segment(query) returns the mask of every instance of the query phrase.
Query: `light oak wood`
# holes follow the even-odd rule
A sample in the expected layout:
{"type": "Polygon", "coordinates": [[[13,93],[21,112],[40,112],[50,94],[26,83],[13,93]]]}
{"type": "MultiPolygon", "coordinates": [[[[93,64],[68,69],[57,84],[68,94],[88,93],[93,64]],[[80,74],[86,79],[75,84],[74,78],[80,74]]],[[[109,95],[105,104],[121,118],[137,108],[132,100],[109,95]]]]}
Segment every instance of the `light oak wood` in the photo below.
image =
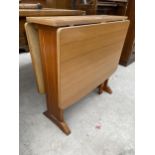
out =
{"type": "MultiPolygon", "coordinates": [[[[47,26],[46,24],[37,24],[34,22],[35,24],[28,23],[32,29],[38,28],[38,34],[34,33],[32,34],[39,38],[39,42],[40,43],[36,42],[35,46],[40,46],[40,57],[35,57],[41,60],[42,67],[42,71],[44,82],[44,87],[46,94],[47,110],[44,114],[58,126],[64,133],[69,134],[70,130],[65,121],[63,114],[65,109],[75,103],[81,99],[94,89],[99,86],[100,92],[105,91],[109,93],[113,93],[108,85],[108,81],[109,77],[113,74],[116,69],[118,64],[129,23],[130,22],[122,17],[122,21],[118,21],[115,17],[112,22],[110,18],[109,20],[110,22],[102,22],[95,24],[82,25],[78,26],[62,27],[47,26]]],[[[72,17],[68,17],[69,19],[65,21],[70,22],[72,17]]],[[[86,19],[81,16],[82,23],[86,19]]],[[[32,38],[28,40],[33,44],[32,38]]],[[[74,19],[73,24],[77,23],[74,19]]],[[[92,18],[97,19],[93,15],[92,18]]],[[[54,20],[51,18],[51,22],[54,20]]],[[[79,19],[77,18],[77,19],[79,23],[79,19]]],[[[56,21],[56,18],[53,19],[56,21]]],[[[59,24],[59,17],[58,22],[59,24]]]]}
{"type": "Polygon", "coordinates": [[[36,77],[37,82],[38,90],[40,93],[45,93],[44,82],[42,68],[41,58],[40,53],[40,49],[39,40],[38,31],[37,29],[33,24],[29,23],[30,24],[26,23],[25,24],[25,28],[28,42],[31,56],[32,61],[34,70],[36,77]]]}
{"type": "Polygon", "coordinates": [[[119,22],[99,24],[85,26],[81,26],[64,28],[60,28],[58,31],[58,44],[57,46],[59,55],[60,73],[60,108],[64,109],[76,102],[98,86],[100,84],[106,80],[116,69],[118,64],[127,30],[129,22],[125,21],[123,22],[119,22]],[[67,35],[71,33],[73,35],[67,35]]]}
{"type": "MultiPolygon", "coordinates": [[[[36,78],[37,82],[38,90],[40,93],[45,93],[44,83],[42,70],[40,54],[40,49],[38,37],[38,33],[37,30],[33,24],[26,24],[25,28],[26,30],[27,35],[27,39],[29,43],[30,50],[35,73],[36,74],[36,78]]],[[[62,18],[56,17],[57,18],[49,17],[51,18],[43,17],[44,18],[39,17],[39,20],[43,19],[46,20],[47,18],[49,23],[49,20],[55,23],[56,24],[58,24],[60,21],[63,22],[63,19],[70,23],[71,22],[73,23],[72,19],[73,20],[74,18],[74,24],[78,19],[78,22],[83,23],[85,24],[88,20],[88,22],[92,22],[92,17],[94,21],[99,18],[100,19],[105,22],[105,21],[107,22],[108,20],[112,21],[110,20],[117,21],[119,19],[123,20],[127,18],[125,17],[119,16],[90,16],[82,17],[82,20],[81,17],[73,18],[73,16],[69,17],[68,16],[66,20],[66,17],[60,17],[62,18]]],[[[93,39],[92,41],[89,46],[91,47],[88,47],[93,49],[94,43],[97,47],[101,42],[100,43],[99,39],[103,39],[100,37],[99,36],[98,41],[93,42],[93,39]]],[[[74,49],[76,50],[74,53],[78,54],[78,47],[81,46],[77,41],[77,47],[74,49]]],[[[35,18],[27,18],[27,20],[31,22],[35,22],[34,19],[35,18]]],[[[89,50],[87,48],[87,46],[83,47],[81,47],[85,50],[89,50]]],[[[72,35],[67,35],[68,38],[69,36],[71,41],[72,39],[72,35]]],[[[99,31],[98,32],[102,31],[102,28],[101,28],[97,30],[99,31]]],[[[70,53],[72,51],[69,49],[68,49],[70,53]]],[[[76,36],[79,38],[82,36],[76,36]]],[[[86,31],[89,31],[89,29],[87,30],[86,28],[86,31]]],[[[71,46],[70,48],[72,48],[72,44],[71,46]]],[[[38,19],[38,18],[34,17],[37,19],[38,19]]],[[[104,44],[106,43],[105,41],[104,44]]],[[[87,39],[86,37],[85,39],[87,39]]],[[[65,39],[64,40],[65,42],[65,39]]]]}
{"type": "Polygon", "coordinates": [[[27,17],[27,22],[31,22],[33,23],[46,25],[51,26],[57,27],[64,26],[81,25],[88,24],[99,23],[103,22],[103,23],[107,22],[118,21],[126,20],[128,18],[124,16],[115,16],[99,15],[95,15],[93,16],[69,16],[65,17],[67,16],[55,17],[27,17]]]}

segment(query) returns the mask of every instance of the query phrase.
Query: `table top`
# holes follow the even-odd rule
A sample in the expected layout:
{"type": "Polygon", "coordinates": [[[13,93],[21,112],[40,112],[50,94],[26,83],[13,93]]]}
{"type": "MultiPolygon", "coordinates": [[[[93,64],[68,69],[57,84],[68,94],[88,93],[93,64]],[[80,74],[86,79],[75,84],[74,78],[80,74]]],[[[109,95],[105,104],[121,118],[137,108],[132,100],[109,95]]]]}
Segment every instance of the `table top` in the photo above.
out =
{"type": "Polygon", "coordinates": [[[48,8],[45,8],[41,9],[19,9],[19,16],[22,17],[37,16],[58,16],[62,15],[65,16],[69,15],[70,16],[78,15],[82,15],[86,12],[85,11],[77,10],[72,10],[62,9],[48,8]]]}
{"type": "Polygon", "coordinates": [[[92,24],[100,23],[105,22],[110,22],[126,20],[128,18],[125,16],[117,16],[101,15],[91,15],[87,16],[66,16],[50,17],[27,17],[27,22],[32,23],[40,24],[45,25],[56,27],[65,26],[77,25],[92,24]]]}

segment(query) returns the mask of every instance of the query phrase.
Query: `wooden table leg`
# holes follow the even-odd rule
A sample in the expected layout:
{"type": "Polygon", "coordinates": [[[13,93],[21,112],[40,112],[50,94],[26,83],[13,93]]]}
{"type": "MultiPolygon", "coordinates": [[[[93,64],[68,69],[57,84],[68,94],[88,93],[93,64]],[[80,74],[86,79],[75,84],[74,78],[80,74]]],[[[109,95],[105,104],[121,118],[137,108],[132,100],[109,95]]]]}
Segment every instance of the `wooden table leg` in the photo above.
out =
{"type": "Polygon", "coordinates": [[[48,111],[44,112],[43,114],[48,118],[54,123],[67,135],[69,135],[71,132],[67,124],[64,120],[63,115],[63,111],[59,109],[59,113],[57,110],[57,115],[53,115],[55,114],[48,111]]]}
{"type": "Polygon", "coordinates": [[[70,130],[68,126],[64,120],[63,113],[63,108],[62,110],[59,106],[60,100],[59,91],[58,64],[57,54],[56,43],[57,45],[56,37],[56,33],[57,29],[55,28],[40,26],[39,29],[39,37],[41,52],[41,60],[42,64],[44,81],[46,95],[47,111],[43,113],[46,116],[52,121],[66,134],[70,134],[70,130]]]}
{"type": "Polygon", "coordinates": [[[112,94],[112,90],[111,89],[108,85],[108,78],[105,82],[100,85],[99,85],[98,89],[99,87],[99,94],[102,94],[103,92],[104,91],[110,94],[112,94]]]}

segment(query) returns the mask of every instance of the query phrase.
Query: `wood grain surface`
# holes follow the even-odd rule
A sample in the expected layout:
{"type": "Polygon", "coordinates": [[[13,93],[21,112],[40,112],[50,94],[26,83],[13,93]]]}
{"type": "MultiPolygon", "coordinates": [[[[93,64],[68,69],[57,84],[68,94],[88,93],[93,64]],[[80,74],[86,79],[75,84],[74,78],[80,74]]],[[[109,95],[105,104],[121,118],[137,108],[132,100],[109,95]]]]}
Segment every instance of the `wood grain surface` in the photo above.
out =
{"type": "Polygon", "coordinates": [[[84,13],[84,11],[77,10],[73,10],[59,9],[48,8],[44,8],[42,9],[19,9],[19,32],[20,30],[19,35],[19,47],[20,49],[24,49],[28,52],[29,50],[27,41],[25,32],[24,25],[26,21],[26,17],[33,17],[40,16],[38,17],[43,16],[70,16],[83,15],[84,13]]]}
{"type": "Polygon", "coordinates": [[[114,16],[100,15],[96,15],[92,16],[92,15],[90,16],[69,16],[65,17],[67,16],[55,17],[27,17],[27,22],[46,25],[51,26],[57,27],[64,26],[81,25],[87,24],[100,23],[104,22],[121,21],[127,19],[127,17],[123,16],[114,16]]]}
{"type": "MultiPolygon", "coordinates": [[[[99,20],[102,18],[102,22],[95,24],[65,27],[55,27],[48,25],[44,23],[47,19],[48,22],[54,21],[56,24],[61,23],[65,19],[68,24],[75,24],[80,23],[80,16],[72,21],[73,17],[69,17],[67,18],[63,17],[61,18],[57,17],[57,23],[56,18],[42,18],[43,22],[42,24],[35,21],[34,20],[34,24],[28,23],[26,27],[30,26],[29,27],[27,35],[29,39],[30,44],[33,44],[32,50],[34,50],[36,55],[34,58],[34,54],[31,50],[32,58],[40,59],[42,67],[42,71],[44,83],[44,87],[46,94],[47,110],[44,114],[58,126],[64,133],[69,134],[70,130],[67,124],[64,119],[64,110],[81,99],[100,85],[100,93],[103,90],[109,93],[113,93],[108,85],[108,78],[114,73],[117,68],[123,45],[126,35],[129,23],[126,17],[120,17],[118,18],[102,16],[99,20]],[[37,52],[41,54],[37,56],[37,52]],[[32,36],[29,34],[31,32],[32,36]]],[[[86,18],[86,23],[94,19],[98,16],[92,16],[90,20],[90,17],[86,18]]],[[[84,25],[85,19],[81,15],[81,20],[84,25]]],[[[33,64],[34,66],[38,64],[33,64]]]]}
{"type": "Polygon", "coordinates": [[[68,126],[65,122],[64,120],[63,109],[62,110],[59,106],[60,98],[60,89],[59,81],[60,83],[59,76],[59,61],[58,63],[59,58],[59,54],[57,51],[57,29],[55,28],[44,26],[39,26],[39,36],[41,52],[41,58],[43,69],[44,80],[46,95],[47,111],[43,113],[58,126],[61,130],[67,134],[71,133],[70,132],[70,130],[68,126]]]}
{"type": "Polygon", "coordinates": [[[63,28],[58,29],[58,36],[57,41],[58,43],[57,48],[57,52],[60,54],[58,62],[60,66],[60,99],[59,103],[60,108],[64,109],[77,101],[86,95],[111,76],[116,69],[118,64],[127,30],[130,21],[123,21],[121,22],[108,23],[102,24],[98,24],[86,26],[82,26],[63,28]]]}
{"type": "Polygon", "coordinates": [[[29,23],[25,23],[25,28],[28,42],[31,56],[32,61],[34,70],[36,77],[37,82],[38,90],[40,93],[45,93],[44,81],[43,77],[42,66],[41,60],[40,51],[39,39],[38,30],[33,24],[29,23]]]}
{"type": "Polygon", "coordinates": [[[67,16],[82,15],[86,12],[84,11],[78,10],[74,10],[60,9],[48,8],[44,8],[42,9],[19,9],[19,16],[22,17],[37,16],[62,16],[60,15],[67,16]]]}

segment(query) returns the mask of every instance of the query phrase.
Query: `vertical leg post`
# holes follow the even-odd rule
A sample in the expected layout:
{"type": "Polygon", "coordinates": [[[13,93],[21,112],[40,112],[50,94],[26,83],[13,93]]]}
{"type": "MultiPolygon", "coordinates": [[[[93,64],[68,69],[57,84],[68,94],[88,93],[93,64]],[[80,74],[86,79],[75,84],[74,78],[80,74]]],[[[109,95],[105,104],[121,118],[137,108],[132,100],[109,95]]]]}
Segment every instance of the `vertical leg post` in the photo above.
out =
{"type": "Polygon", "coordinates": [[[63,112],[64,114],[64,110],[59,107],[60,98],[59,95],[59,89],[58,70],[58,65],[57,46],[56,35],[57,29],[55,28],[50,27],[46,26],[39,26],[39,38],[40,46],[41,50],[40,50],[42,66],[43,70],[43,73],[45,88],[46,95],[47,111],[43,114],[47,117],[52,121],[66,134],[70,134],[70,130],[64,119],[63,112]]]}
{"type": "Polygon", "coordinates": [[[112,94],[112,90],[111,89],[108,85],[108,81],[110,81],[108,79],[104,81],[105,82],[100,85],[99,85],[98,89],[99,87],[99,94],[102,94],[103,92],[104,91],[110,94],[112,94]]]}

